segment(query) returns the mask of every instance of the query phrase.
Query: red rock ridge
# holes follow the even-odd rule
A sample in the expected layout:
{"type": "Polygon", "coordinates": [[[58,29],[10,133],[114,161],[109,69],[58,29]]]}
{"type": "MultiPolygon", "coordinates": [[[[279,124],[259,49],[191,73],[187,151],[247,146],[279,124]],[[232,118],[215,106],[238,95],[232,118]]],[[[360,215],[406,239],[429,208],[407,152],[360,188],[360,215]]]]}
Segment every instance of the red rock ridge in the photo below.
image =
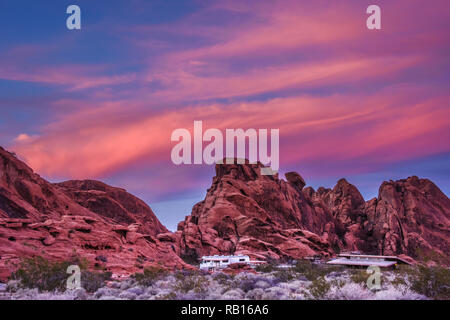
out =
{"type": "Polygon", "coordinates": [[[124,224],[140,223],[139,233],[140,232],[156,236],[157,234],[169,232],[160,222],[147,204],[141,200],[122,189],[113,187],[99,181],[89,180],[77,181],[73,180],[55,184],[65,191],[68,196],[82,206],[99,215],[113,222],[124,224]]]}
{"type": "Polygon", "coordinates": [[[332,244],[337,245],[338,240],[335,236],[334,225],[334,219],[329,211],[324,208],[320,211],[315,209],[302,193],[302,178],[297,174],[292,173],[290,177],[291,183],[278,179],[278,176],[266,176],[260,174],[261,164],[232,165],[216,165],[216,174],[204,200],[193,207],[192,214],[179,224],[177,233],[182,254],[188,256],[196,256],[216,254],[247,254],[253,257],[262,259],[299,258],[320,254],[326,256],[332,255],[332,244]]]}
{"type": "Polygon", "coordinates": [[[259,169],[261,164],[247,164],[241,165],[232,165],[224,164],[216,165],[216,174],[204,200],[195,205],[191,213],[178,227],[177,235],[182,255],[194,257],[215,254],[246,254],[258,258],[301,258],[313,255],[327,256],[342,251],[359,251],[372,254],[397,255],[407,255],[419,260],[425,259],[424,254],[444,264],[449,264],[450,212],[450,200],[430,180],[413,177],[397,181],[384,182],[380,188],[378,198],[366,202],[356,187],[344,179],[339,180],[333,189],[320,188],[316,191],[310,187],[304,188],[306,181],[298,174],[292,171],[286,174],[287,182],[275,176],[262,176],[259,169]]]}
{"type": "Polygon", "coordinates": [[[114,188],[98,182],[70,182],[54,185],[43,179],[12,154],[0,148],[0,278],[5,279],[13,269],[21,257],[42,256],[52,260],[66,259],[76,254],[87,259],[92,266],[96,265],[118,274],[129,274],[137,271],[146,266],[160,264],[170,268],[188,267],[179,257],[171,237],[151,211],[143,202],[120,189],[114,188]],[[99,203],[105,203],[103,210],[99,203]]]}

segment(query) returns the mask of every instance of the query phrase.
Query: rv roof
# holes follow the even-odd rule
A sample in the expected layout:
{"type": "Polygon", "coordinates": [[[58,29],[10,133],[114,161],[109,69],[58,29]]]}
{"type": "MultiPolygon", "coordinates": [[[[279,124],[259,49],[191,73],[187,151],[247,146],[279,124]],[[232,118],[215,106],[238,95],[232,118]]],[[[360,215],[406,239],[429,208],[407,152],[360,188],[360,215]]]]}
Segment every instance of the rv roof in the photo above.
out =
{"type": "Polygon", "coordinates": [[[363,258],[382,259],[388,259],[397,260],[402,262],[406,264],[410,264],[409,262],[399,257],[395,256],[391,256],[375,255],[368,255],[354,254],[350,254],[345,253],[337,255],[340,257],[355,258],[363,258]]]}
{"type": "Polygon", "coordinates": [[[394,261],[381,261],[365,260],[361,260],[342,258],[338,258],[327,262],[327,264],[344,265],[365,266],[370,266],[389,267],[394,265],[397,263],[394,261]]]}
{"type": "Polygon", "coordinates": [[[248,256],[244,255],[231,255],[227,256],[223,255],[222,256],[218,255],[213,255],[215,256],[203,256],[202,259],[222,259],[239,258],[249,258],[248,256]]]}

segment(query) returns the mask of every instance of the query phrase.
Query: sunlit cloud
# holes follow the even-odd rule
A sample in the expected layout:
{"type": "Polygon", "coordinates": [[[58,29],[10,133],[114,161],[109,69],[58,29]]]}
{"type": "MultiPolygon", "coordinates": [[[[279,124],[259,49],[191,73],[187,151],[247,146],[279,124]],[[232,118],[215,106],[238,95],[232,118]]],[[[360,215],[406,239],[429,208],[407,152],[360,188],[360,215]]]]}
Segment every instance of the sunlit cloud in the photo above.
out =
{"type": "MultiPolygon", "coordinates": [[[[26,108],[14,114],[19,124],[31,116],[26,112],[36,97],[46,96],[39,105],[40,121],[33,124],[33,130],[18,124],[5,143],[39,173],[52,179],[118,177],[115,182],[162,196],[170,192],[186,193],[202,184],[190,173],[201,169],[174,167],[170,160],[170,133],[179,127],[192,130],[193,120],[201,120],[208,128],[279,128],[281,136],[281,165],[292,168],[306,163],[341,162],[338,173],[333,166],[316,174],[338,175],[364,173],[393,163],[448,152],[449,114],[448,76],[450,43],[441,40],[449,37],[449,20],[445,13],[437,8],[446,6],[448,2],[436,0],[435,5],[424,6],[423,1],[382,1],[383,29],[377,33],[365,29],[365,3],[351,0],[347,2],[253,1],[216,1],[200,4],[197,10],[166,21],[125,21],[115,26],[113,17],[109,17],[88,32],[99,32],[96,38],[86,31],[78,41],[91,40],[80,56],[66,57],[71,49],[81,46],[65,33],[58,39],[37,44],[12,43],[0,56],[0,78],[7,86],[34,84],[32,93],[20,91],[26,108]],[[105,62],[96,50],[103,50],[110,60],[105,62]],[[145,173],[133,175],[136,165],[145,173]],[[44,87],[41,95],[34,92],[44,87]]],[[[2,99],[2,109],[17,101],[17,93],[2,99]]]]}

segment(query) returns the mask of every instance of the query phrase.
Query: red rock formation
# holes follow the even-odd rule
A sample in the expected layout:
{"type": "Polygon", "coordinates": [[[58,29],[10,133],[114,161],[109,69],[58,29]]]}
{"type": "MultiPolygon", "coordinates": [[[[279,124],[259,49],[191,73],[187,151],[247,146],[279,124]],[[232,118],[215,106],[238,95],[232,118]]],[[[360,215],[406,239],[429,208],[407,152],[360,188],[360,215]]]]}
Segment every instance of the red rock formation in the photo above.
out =
{"type": "Polygon", "coordinates": [[[261,164],[229,165],[216,165],[216,174],[204,200],[195,205],[190,216],[180,223],[175,234],[168,232],[145,203],[121,189],[112,187],[97,181],[70,181],[58,184],[48,183],[12,154],[0,148],[0,278],[7,276],[21,257],[39,255],[54,259],[67,259],[75,253],[88,259],[91,264],[100,266],[119,274],[133,273],[146,266],[160,263],[170,268],[188,267],[178,256],[192,259],[202,255],[225,254],[245,254],[260,260],[290,258],[296,259],[314,255],[329,256],[341,250],[358,250],[364,253],[398,255],[405,254],[419,260],[428,257],[442,264],[449,264],[450,200],[431,181],[412,177],[405,180],[384,182],[380,188],[378,198],[366,202],[355,187],[342,178],[333,189],[305,187],[305,180],[295,172],[286,173],[287,182],[275,176],[260,175],[261,164]]]}
{"type": "Polygon", "coordinates": [[[427,179],[421,179],[414,176],[402,180],[385,182],[380,186],[378,198],[370,201],[366,204],[365,212],[367,216],[367,222],[362,227],[362,233],[372,234],[374,249],[381,254],[399,254],[403,253],[417,259],[426,258],[421,256],[439,256],[445,263],[449,264],[450,250],[449,242],[450,236],[450,199],[433,183],[427,179]]]}
{"type": "Polygon", "coordinates": [[[236,275],[243,272],[256,274],[257,273],[252,267],[245,263],[235,263],[231,264],[221,271],[223,272],[223,273],[231,275],[236,275]]]}
{"type": "Polygon", "coordinates": [[[179,268],[187,265],[177,256],[174,243],[159,240],[157,235],[167,231],[143,202],[120,189],[114,188],[98,182],[69,182],[57,185],[52,185],[33,172],[30,168],[4,149],[0,148],[0,277],[5,278],[12,270],[21,257],[41,255],[53,260],[67,259],[75,253],[87,259],[92,265],[96,264],[114,273],[129,274],[149,265],[162,264],[169,268],[179,268]]]}
{"type": "Polygon", "coordinates": [[[320,188],[316,191],[310,187],[304,188],[305,182],[299,174],[292,172],[286,174],[287,182],[275,176],[263,176],[259,174],[260,165],[216,165],[216,174],[204,200],[193,207],[192,214],[179,224],[177,234],[182,255],[195,257],[201,255],[224,254],[245,254],[258,258],[299,258],[317,254],[326,256],[340,251],[354,250],[374,254],[397,255],[405,254],[419,260],[424,259],[423,254],[444,264],[449,264],[450,204],[448,197],[439,190],[431,181],[414,177],[394,182],[384,182],[380,188],[379,197],[366,202],[356,187],[341,178],[333,189],[320,188]]]}
{"type": "Polygon", "coordinates": [[[141,200],[122,189],[109,186],[99,181],[87,180],[82,181],[67,181],[56,185],[64,190],[69,197],[73,199],[79,204],[93,212],[113,222],[124,224],[140,223],[139,232],[150,234],[155,236],[160,233],[167,233],[168,231],[160,222],[147,204],[141,200]]]}
{"type": "Polygon", "coordinates": [[[378,197],[365,202],[357,189],[342,178],[332,190],[320,188],[315,192],[310,188],[303,189],[306,197],[320,203],[328,208],[336,219],[336,230],[343,241],[342,249],[351,250],[357,250],[365,253],[387,255],[400,255],[405,254],[418,260],[432,259],[442,264],[450,264],[450,248],[448,244],[450,237],[450,200],[441,190],[428,179],[422,179],[414,176],[404,180],[385,182],[381,185],[378,197]]]}
{"type": "MultiPolygon", "coordinates": [[[[334,223],[336,235],[340,240],[339,249],[351,250],[352,251],[358,250],[364,246],[365,238],[355,237],[355,233],[351,230],[359,230],[359,226],[363,224],[367,218],[365,214],[365,203],[364,199],[356,187],[348,183],[345,179],[340,179],[333,189],[318,188],[317,193],[310,187],[304,189],[305,196],[314,204],[315,210],[328,210],[334,218],[334,223]]],[[[365,252],[366,250],[361,250],[365,252]]]]}
{"type": "Polygon", "coordinates": [[[260,174],[261,164],[232,165],[216,165],[216,173],[211,187],[208,191],[205,200],[195,205],[191,215],[178,225],[181,251],[183,255],[194,256],[221,254],[246,254],[256,258],[300,258],[317,254],[328,255],[332,253],[330,244],[336,241],[334,234],[334,220],[328,210],[316,211],[303,194],[301,190],[304,184],[303,180],[298,174],[290,173],[290,182],[282,181],[276,176],[266,176],[260,174]]]}

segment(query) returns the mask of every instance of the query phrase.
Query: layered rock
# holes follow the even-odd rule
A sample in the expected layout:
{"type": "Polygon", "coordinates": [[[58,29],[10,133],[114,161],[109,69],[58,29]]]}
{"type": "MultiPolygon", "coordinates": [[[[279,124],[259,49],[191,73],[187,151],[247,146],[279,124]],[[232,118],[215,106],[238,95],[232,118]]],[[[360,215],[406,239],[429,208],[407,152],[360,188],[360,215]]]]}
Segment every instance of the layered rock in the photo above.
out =
{"type": "Polygon", "coordinates": [[[429,258],[439,263],[449,265],[450,201],[430,180],[413,177],[404,180],[384,182],[381,186],[378,197],[366,202],[356,187],[344,179],[339,180],[333,189],[307,187],[304,179],[296,172],[286,173],[286,181],[275,176],[261,175],[262,164],[216,165],[216,174],[204,200],[195,205],[191,214],[180,223],[176,233],[169,233],[145,203],[122,189],[112,187],[97,181],[69,181],[57,184],[48,183],[12,154],[0,148],[0,278],[7,276],[21,257],[40,255],[53,259],[66,259],[76,254],[87,258],[90,263],[119,274],[130,274],[148,265],[161,264],[170,268],[188,267],[179,257],[194,260],[200,256],[218,254],[245,254],[257,259],[297,259],[317,255],[328,257],[340,251],[355,250],[370,254],[405,255],[421,260],[429,258]]]}
{"type": "Polygon", "coordinates": [[[435,256],[439,256],[443,260],[449,261],[450,253],[449,241],[450,237],[450,199],[433,183],[427,179],[421,179],[414,176],[402,180],[385,182],[380,186],[378,198],[367,202],[365,212],[367,216],[367,222],[362,227],[362,233],[372,234],[372,247],[380,254],[399,254],[403,253],[418,259],[435,256]]]}
{"type": "Polygon", "coordinates": [[[150,234],[155,236],[161,233],[167,233],[168,231],[160,222],[147,204],[141,200],[122,189],[109,186],[99,181],[88,180],[82,181],[67,181],[56,185],[64,190],[69,197],[73,199],[82,206],[112,222],[127,224],[140,223],[139,232],[150,234]]]}
{"type": "Polygon", "coordinates": [[[335,236],[334,225],[334,219],[329,211],[325,209],[321,211],[315,210],[302,192],[304,181],[298,174],[290,173],[290,183],[280,179],[276,176],[260,175],[261,164],[248,164],[244,165],[222,164],[216,165],[216,174],[204,200],[193,207],[192,214],[179,224],[178,231],[180,242],[181,254],[188,256],[196,256],[216,254],[247,254],[253,257],[262,259],[301,258],[318,254],[326,256],[332,254],[332,245],[338,241],[335,236]]]}
{"type": "Polygon", "coordinates": [[[228,165],[220,164],[216,166],[216,174],[204,200],[194,206],[191,215],[179,224],[177,233],[181,254],[190,257],[215,254],[246,254],[260,259],[299,258],[314,255],[328,256],[343,251],[358,251],[370,254],[393,255],[407,255],[419,260],[430,258],[443,264],[449,264],[450,214],[450,200],[430,180],[413,177],[397,181],[384,182],[380,188],[378,198],[366,202],[356,187],[344,179],[339,180],[333,189],[320,188],[316,191],[310,187],[305,187],[306,183],[298,173],[290,172],[286,174],[287,182],[275,176],[260,175],[261,164],[228,165]]]}
{"type": "Polygon", "coordinates": [[[173,243],[159,240],[158,236],[167,232],[148,207],[143,202],[120,189],[114,188],[101,183],[89,181],[85,182],[74,181],[56,185],[51,184],[43,179],[12,154],[0,148],[0,277],[4,278],[10,273],[21,258],[40,255],[52,260],[67,259],[75,254],[86,258],[90,263],[119,274],[130,274],[148,265],[162,264],[170,268],[179,268],[187,265],[177,256],[173,243]]]}
{"type": "Polygon", "coordinates": [[[450,248],[448,244],[450,237],[450,199],[433,183],[427,179],[421,179],[414,176],[403,180],[384,182],[380,187],[378,197],[365,202],[357,188],[343,179],[332,189],[319,188],[316,192],[311,188],[305,188],[304,192],[307,198],[326,206],[336,220],[335,230],[343,241],[343,249],[360,251],[366,253],[384,255],[407,255],[415,259],[424,261],[429,259],[442,264],[450,265],[450,248]]]}
{"type": "Polygon", "coordinates": [[[334,228],[336,235],[340,240],[340,246],[335,251],[343,250],[358,251],[360,250],[367,253],[365,246],[367,239],[365,234],[359,234],[360,226],[364,224],[367,219],[365,212],[366,202],[356,187],[351,184],[345,179],[340,179],[332,190],[321,187],[316,191],[310,187],[304,189],[304,194],[313,204],[316,211],[328,210],[334,218],[334,228]]]}

